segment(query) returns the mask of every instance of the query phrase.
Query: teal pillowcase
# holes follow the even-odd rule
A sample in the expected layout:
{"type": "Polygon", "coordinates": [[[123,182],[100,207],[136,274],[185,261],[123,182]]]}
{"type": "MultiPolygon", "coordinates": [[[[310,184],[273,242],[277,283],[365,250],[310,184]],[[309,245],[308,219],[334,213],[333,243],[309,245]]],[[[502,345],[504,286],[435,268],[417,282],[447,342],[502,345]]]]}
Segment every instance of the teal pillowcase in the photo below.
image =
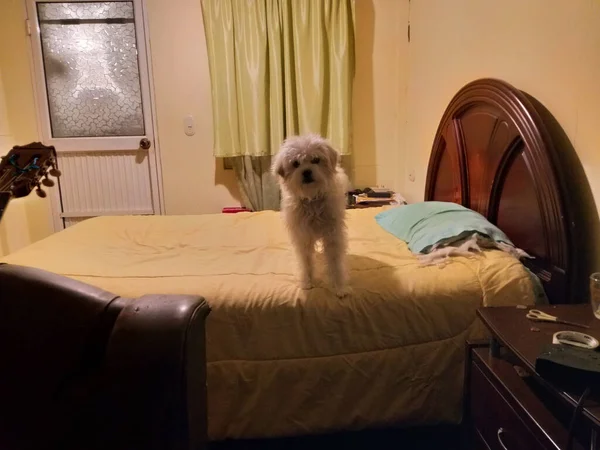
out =
{"type": "Polygon", "coordinates": [[[378,224],[384,229],[398,238],[406,242],[413,253],[427,253],[433,245],[440,243],[447,243],[478,233],[495,241],[515,246],[500,229],[492,224],[482,215],[459,204],[448,202],[429,201],[419,203],[404,205],[379,213],[375,218],[378,224]]]}

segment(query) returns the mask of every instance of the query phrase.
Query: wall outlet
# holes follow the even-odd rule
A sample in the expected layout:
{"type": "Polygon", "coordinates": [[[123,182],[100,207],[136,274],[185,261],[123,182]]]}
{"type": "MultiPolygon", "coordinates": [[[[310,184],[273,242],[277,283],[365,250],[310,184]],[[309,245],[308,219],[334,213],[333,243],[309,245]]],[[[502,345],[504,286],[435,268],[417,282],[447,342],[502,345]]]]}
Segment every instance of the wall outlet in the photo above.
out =
{"type": "Polygon", "coordinates": [[[408,174],[409,181],[414,182],[415,180],[415,173],[414,169],[412,170],[410,170],[408,174]]]}

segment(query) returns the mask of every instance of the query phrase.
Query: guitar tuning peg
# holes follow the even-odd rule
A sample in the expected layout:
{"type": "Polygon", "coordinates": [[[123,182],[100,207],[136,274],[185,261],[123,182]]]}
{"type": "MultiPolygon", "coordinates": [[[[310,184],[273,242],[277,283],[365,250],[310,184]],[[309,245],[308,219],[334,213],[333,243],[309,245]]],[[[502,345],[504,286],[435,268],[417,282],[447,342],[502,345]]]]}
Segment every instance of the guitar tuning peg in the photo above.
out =
{"type": "Polygon", "coordinates": [[[47,193],[43,190],[42,190],[40,186],[38,185],[36,189],[36,193],[40,198],[44,198],[47,197],[47,193]]]}
{"type": "Polygon", "coordinates": [[[60,177],[61,173],[61,172],[56,166],[56,160],[54,159],[52,159],[49,164],[50,166],[49,174],[55,177],[60,177]]]}
{"type": "Polygon", "coordinates": [[[53,187],[55,184],[55,182],[47,177],[42,180],[42,184],[47,187],[53,187]]]}

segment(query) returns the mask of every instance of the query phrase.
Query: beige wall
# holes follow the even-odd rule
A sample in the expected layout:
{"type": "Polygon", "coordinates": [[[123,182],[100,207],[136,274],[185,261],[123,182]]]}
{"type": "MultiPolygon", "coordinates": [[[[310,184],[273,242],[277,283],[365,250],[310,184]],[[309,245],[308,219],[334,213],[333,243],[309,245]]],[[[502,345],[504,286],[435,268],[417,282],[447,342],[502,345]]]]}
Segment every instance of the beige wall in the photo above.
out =
{"type": "Polygon", "coordinates": [[[406,92],[408,72],[408,50],[407,29],[409,6],[408,0],[356,0],[356,73],[354,87],[353,120],[354,148],[352,159],[354,170],[354,183],[356,187],[372,186],[377,184],[392,187],[399,185],[402,180],[405,153],[400,150],[404,147],[406,116],[406,92]]]}
{"type": "MultiPolygon", "coordinates": [[[[0,88],[4,102],[4,114],[0,116],[4,137],[1,143],[0,154],[5,154],[14,143],[25,144],[39,139],[38,134],[32,85],[29,64],[29,43],[25,31],[25,8],[22,0],[0,0],[0,68],[2,80],[0,88]]],[[[52,230],[49,200],[41,199],[34,194],[26,198],[12,201],[8,208],[0,226],[0,253],[12,251],[49,235],[52,230]]]]}
{"type": "Polygon", "coordinates": [[[409,111],[405,146],[401,151],[405,156],[404,175],[397,187],[411,200],[422,200],[429,154],[438,123],[445,108],[454,94],[466,83],[480,77],[500,78],[529,93],[545,105],[563,127],[573,144],[585,169],[597,203],[600,198],[600,2],[593,0],[502,0],[419,0],[411,2],[410,12],[411,32],[407,105],[409,111]],[[408,181],[408,172],[415,170],[416,182],[408,181]]]}
{"type": "Polygon", "coordinates": [[[225,171],[221,162],[212,156],[212,118],[209,74],[200,0],[146,0],[155,95],[155,108],[157,113],[159,142],[162,162],[164,198],[166,214],[193,214],[219,212],[224,205],[239,205],[237,186],[231,170],[225,171]],[[195,117],[196,134],[190,138],[184,134],[183,119],[188,113],[195,117]]]}
{"type": "MultiPolygon", "coordinates": [[[[20,200],[11,202],[4,215],[0,224],[0,256],[4,255],[29,243],[29,236],[27,219],[23,201],[20,200]]],[[[13,144],[13,140],[9,125],[1,70],[0,71],[0,155],[5,154],[7,149],[11,148],[13,144]]]]}

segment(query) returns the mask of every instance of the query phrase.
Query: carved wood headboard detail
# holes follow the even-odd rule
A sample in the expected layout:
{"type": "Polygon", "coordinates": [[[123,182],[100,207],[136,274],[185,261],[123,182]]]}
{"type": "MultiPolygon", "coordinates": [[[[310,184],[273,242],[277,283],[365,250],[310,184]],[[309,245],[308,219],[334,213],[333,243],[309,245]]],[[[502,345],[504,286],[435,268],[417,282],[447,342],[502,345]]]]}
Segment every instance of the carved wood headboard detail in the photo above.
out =
{"type": "Polygon", "coordinates": [[[480,79],[465,85],[452,99],[443,116],[436,134],[428,167],[425,200],[449,201],[461,204],[482,214],[504,231],[517,247],[522,248],[536,259],[524,262],[541,280],[551,303],[573,303],[585,301],[587,273],[575,256],[582,247],[577,241],[581,218],[572,206],[568,171],[565,166],[574,157],[561,154],[573,151],[562,145],[558,145],[555,137],[557,124],[549,124],[542,119],[542,112],[527,95],[505,82],[494,79],[480,79]]]}

